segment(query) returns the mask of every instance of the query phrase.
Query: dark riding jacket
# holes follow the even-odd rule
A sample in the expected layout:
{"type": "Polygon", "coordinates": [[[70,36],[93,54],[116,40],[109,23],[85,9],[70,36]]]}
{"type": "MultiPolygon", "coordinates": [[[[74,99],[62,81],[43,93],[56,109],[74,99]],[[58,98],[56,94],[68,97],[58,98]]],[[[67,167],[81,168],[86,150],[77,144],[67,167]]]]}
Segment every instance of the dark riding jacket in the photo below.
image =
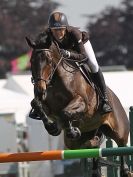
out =
{"type": "Polygon", "coordinates": [[[71,58],[77,60],[81,60],[87,58],[86,51],[85,53],[84,43],[88,41],[89,39],[89,37],[87,33],[83,31],[82,33],[78,28],[70,26],[66,28],[66,33],[62,41],[57,41],[52,34],[50,30],[51,29],[46,29],[44,32],[40,33],[36,39],[36,44],[37,44],[43,48],[49,48],[51,44],[52,41],[56,41],[61,49],[67,50],[70,51],[74,51],[76,52],[71,52],[71,58]]]}

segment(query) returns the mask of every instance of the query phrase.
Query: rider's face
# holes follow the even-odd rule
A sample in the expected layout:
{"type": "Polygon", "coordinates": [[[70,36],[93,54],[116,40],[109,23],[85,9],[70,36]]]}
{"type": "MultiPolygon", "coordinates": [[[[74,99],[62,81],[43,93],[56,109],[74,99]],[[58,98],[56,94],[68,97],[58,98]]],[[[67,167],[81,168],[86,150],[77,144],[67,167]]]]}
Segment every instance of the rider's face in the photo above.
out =
{"type": "Polygon", "coordinates": [[[64,36],[66,32],[66,28],[57,28],[55,29],[51,29],[51,31],[53,35],[55,38],[55,39],[59,40],[63,39],[64,36]]]}

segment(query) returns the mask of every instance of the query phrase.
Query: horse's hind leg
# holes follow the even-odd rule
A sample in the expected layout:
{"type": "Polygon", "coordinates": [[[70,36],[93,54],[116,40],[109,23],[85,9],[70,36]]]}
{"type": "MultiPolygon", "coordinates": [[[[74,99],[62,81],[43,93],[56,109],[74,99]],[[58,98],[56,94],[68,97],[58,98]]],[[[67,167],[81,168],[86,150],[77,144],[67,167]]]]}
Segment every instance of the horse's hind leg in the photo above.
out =
{"type": "MultiPolygon", "coordinates": [[[[127,164],[127,156],[125,155],[121,156],[120,157],[120,177],[130,177],[128,176],[129,170],[129,168],[127,164]]],[[[124,138],[122,139],[123,138],[119,139],[120,138],[116,139],[119,141],[116,141],[119,148],[120,147],[126,147],[127,141],[126,142],[124,138]]]]}
{"type": "MultiPolygon", "coordinates": [[[[127,156],[125,155],[121,156],[120,157],[120,165],[121,163],[120,168],[120,177],[128,177],[129,169],[128,165],[127,164],[127,156]]],[[[127,146],[128,136],[128,128],[127,126],[127,131],[125,131],[125,135],[121,136],[122,137],[124,138],[119,139],[118,137],[117,141],[118,139],[117,145],[118,143],[118,147],[126,147],[127,146]]],[[[119,136],[120,138],[120,134],[119,136]]]]}
{"type": "MultiPolygon", "coordinates": [[[[129,168],[127,164],[127,156],[125,155],[121,156],[120,157],[120,177],[129,177],[128,173],[129,175],[129,168]]],[[[127,142],[121,139],[117,144],[118,144],[118,147],[126,147],[127,142]]]]}
{"type": "Polygon", "coordinates": [[[101,177],[101,168],[99,166],[99,158],[93,158],[93,164],[92,173],[92,177],[101,177]]]}
{"type": "Polygon", "coordinates": [[[129,168],[126,162],[126,156],[121,156],[120,159],[121,163],[120,170],[120,177],[128,177],[129,169],[129,168]]]}

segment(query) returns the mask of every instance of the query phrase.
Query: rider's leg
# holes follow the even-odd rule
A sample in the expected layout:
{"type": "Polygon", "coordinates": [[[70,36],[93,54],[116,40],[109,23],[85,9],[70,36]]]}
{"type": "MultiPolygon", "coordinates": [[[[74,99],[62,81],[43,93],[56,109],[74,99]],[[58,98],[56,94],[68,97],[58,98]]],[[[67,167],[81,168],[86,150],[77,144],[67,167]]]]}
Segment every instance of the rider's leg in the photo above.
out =
{"type": "Polygon", "coordinates": [[[93,81],[96,86],[100,91],[99,90],[100,94],[100,95],[103,101],[102,104],[102,114],[108,113],[112,111],[112,108],[110,107],[107,95],[106,87],[104,78],[102,73],[99,67],[99,71],[96,73],[91,73],[91,77],[93,81]]]}
{"type": "Polygon", "coordinates": [[[91,78],[93,82],[99,90],[101,92],[98,92],[101,97],[103,101],[102,108],[102,114],[108,113],[112,111],[112,108],[110,107],[107,95],[106,86],[104,78],[96,59],[93,49],[89,40],[84,44],[84,45],[86,53],[87,53],[88,57],[88,65],[90,70],[89,70],[91,77],[91,78]]]}

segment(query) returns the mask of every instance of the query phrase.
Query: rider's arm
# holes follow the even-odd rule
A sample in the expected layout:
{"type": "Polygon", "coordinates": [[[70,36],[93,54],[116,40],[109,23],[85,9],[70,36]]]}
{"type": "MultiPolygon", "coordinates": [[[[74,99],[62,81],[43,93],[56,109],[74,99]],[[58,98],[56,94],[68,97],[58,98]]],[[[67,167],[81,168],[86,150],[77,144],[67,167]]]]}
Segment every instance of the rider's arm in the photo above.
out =
{"type": "Polygon", "coordinates": [[[84,46],[83,41],[82,33],[77,29],[74,29],[72,32],[73,37],[75,45],[76,51],[77,52],[70,52],[70,57],[68,58],[71,58],[75,60],[81,60],[87,58],[87,54],[86,54],[84,46]]]}

